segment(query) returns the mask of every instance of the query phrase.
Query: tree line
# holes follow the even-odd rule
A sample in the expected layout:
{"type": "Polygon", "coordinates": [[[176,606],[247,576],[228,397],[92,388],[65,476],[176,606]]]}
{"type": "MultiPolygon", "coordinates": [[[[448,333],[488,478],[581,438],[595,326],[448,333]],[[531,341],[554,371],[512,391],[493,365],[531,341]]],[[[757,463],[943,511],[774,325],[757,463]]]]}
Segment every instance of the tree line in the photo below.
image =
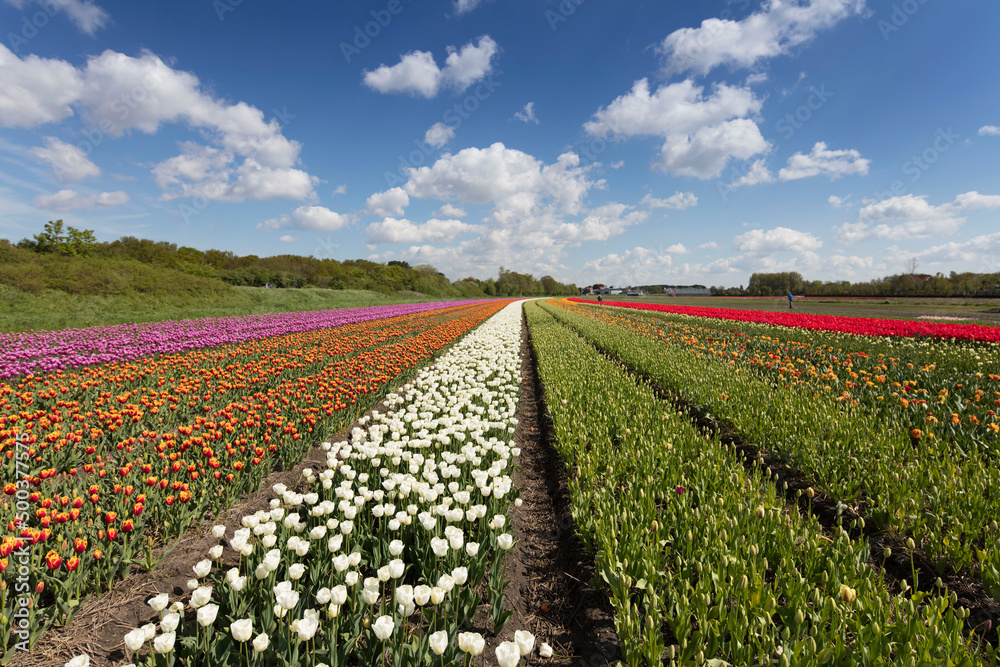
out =
{"type": "Polygon", "coordinates": [[[42,233],[23,239],[14,246],[6,242],[8,252],[15,248],[40,255],[73,258],[87,258],[96,271],[100,262],[131,261],[237,286],[288,288],[312,287],[341,290],[369,290],[382,293],[415,292],[431,296],[464,298],[489,297],[574,295],[579,292],[575,285],[562,283],[549,276],[540,278],[500,268],[498,277],[483,279],[468,277],[453,282],[433,266],[425,264],[413,266],[404,261],[375,262],[363,259],[343,260],[286,254],[268,257],[253,255],[239,256],[231,251],[212,249],[204,251],[168,242],[125,236],[113,242],[97,242],[91,230],[79,230],[58,220],[48,222],[42,233]]]}
{"type": "Polygon", "coordinates": [[[933,274],[905,273],[878,278],[862,282],[805,280],[799,272],[752,273],[748,286],[736,288],[711,287],[712,294],[719,296],[781,296],[790,293],[802,296],[855,297],[956,297],[963,298],[986,297],[1000,297],[1000,273],[980,273],[966,272],[958,273],[953,271],[947,276],[941,273],[933,274]]]}

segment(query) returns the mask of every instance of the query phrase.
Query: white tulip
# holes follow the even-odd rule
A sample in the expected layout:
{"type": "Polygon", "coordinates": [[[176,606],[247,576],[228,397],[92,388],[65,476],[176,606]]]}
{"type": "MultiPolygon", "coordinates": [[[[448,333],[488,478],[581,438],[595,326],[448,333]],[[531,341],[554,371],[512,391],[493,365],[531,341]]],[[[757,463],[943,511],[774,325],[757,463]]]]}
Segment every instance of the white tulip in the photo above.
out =
{"type": "Polygon", "coordinates": [[[143,632],[146,641],[151,641],[156,634],[156,624],[148,623],[140,628],[143,632]]]}
{"type": "Polygon", "coordinates": [[[477,656],[481,654],[485,646],[485,640],[479,633],[469,632],[464,632],[459,634],[458,639],[459,649],[472,656],[477,656]]]}
{"type": "Polygon", "coordinates": [[[230,631],[234,639],[239,642],[244,642],[250,639],[253,632],[252,623],[252,619],[248,618],[233,622],[230,627],[230,631]]]}
{"type": "Polygon", "coordinates": [[[535,639],[534,635],[527,631],[519,630],[514,633],[514,640],[519,650],[521,656],[527,656],[533,648],[535,639]]]}
{"type": "Polygon", "coordinates": [[[153,652],[157,654],[164,654],[168,653],[173,649],[175,641],[175,632],[170,632],[156,637],[153,639],[153,652]]]}
{"type": "Polygon", "coordinates": [[[295,563],[289,567],[288,573],[289,577],[293,580],[299,580],[303,575],[305,571],[305,566],[299,563],[295,563]]]}
{"type": "Polygon", "coordinates": [[[343,585],[339,585],[331,589],[331,603],[335,604],[339,606],[344,604],[347,599],[347,588],[343,585]]]}
{"type": "Polygon", "coordinates": [[[438,631],[430,635],[429,640],[429,644],[432,651],[439,656],[445,651],[448,645],[448,636],[446,631],[438,631]]]}
{"type": "Polygon", "coordinates": [[[391,616],[380,616],[375,622],[372,627],[377,637],[383,641],[387,640],[391,635],[395,627],[394,621],[391,616]]]}
{"type": "Polygon", "coordinates": [[[468,579],[468,568],[463,566],[457,567],[452,571],[451,575],[454,580],[455,584],[460,585],[464,585],[468,579]]]}
{"type": "Polygon", "coordinates": [[[517,643],[506,641],[496,647],[495,651],[500,667],[515,667],[518,663],[520,659],[520,655],[517,643]]]}
{"type": "MultiPolygon", "coordinates": [[[[192,568],[198,578],[204,578],[211,572],[212,566],[212,561],[208,559],[204,559],[195,564],[192,568]]],[[[220,545],[219,550],[221,555],[221,547],[220,545]]]]}
{"type": "Polygon", "coordinates": [[[160,626],[163,633],[170,633],[175,631],[179,623],[180,618],[180,614],[174,612],[170,612],[161,619],[160,626]]]}
{"type": "Polygon", "coordinates": [[[299,641],[308,641],[312,639],[318,629],[319,625],[318,620],[313,617],[305,617],[307,618],[300,619],[295,630],[297,632],[299,641]]]}
{"type": "Polygon", "coordinates": [[[399,556],[402,552],[404,548],[403,542],[397,539],[390,542],[389,547],[390,554],[394,556],[399,556]]]}
{"type": "Polygon", "coordinates": [[[552,647],[547,643],[543,642],[540,647],[539,652],[539,656],[545,658],[552,657],[553,653],[552,647]]]}
{"type": "Polygon", "coordinates": [[[222,545],[216,545],[209,549],[209,553],[212,559],[217,561],[217,560],[221,559],[224,549],[222,545]]]}
{"type": "Polygon", "coordinates": [[[267,649],[269,645],[269,636],[265,633],[261,633],[254,639],[252,644],[255,652],[260,653],[267,649]]]}
{"type": "Polygon", "coordinates": [[[276,597],[276,602],[282,609],[289,610],[293,609],[298,603],[300,595],[298,591],[281,591],[276,597]]]}
{"type": "Polygon", "coordinates": [[[124,642],[129,651],[134,653],[139,651],[145,643],[146,639],[144,631],[140,628],[127,633],[124,638],[124,642]]]}
{"type": "Polygon", "coordinates": [[[216,604],[209,604],[198,609],[197,616],[197,622],[203,627],[207,627],[215,622],[220,607],[216,604]]]}
{"type": "Polygon", "coordinates": [[[513,537],[509,533],[505,533],[498,536],[497,537],[498,544],[502,550],[508,550],[512,548],[513,544],[513,537]]]}
{"type": "Polygon", "coordinates": [[[215,525],[212,529],[212,534],[215,539],[223,539],[225,535],[226,531],[226,525],[215,525]]]}
{"type": "Polygon", "coordinates": [[[213,589],[208,586],[203,586],[192,592],[191,602],[191,606],[196,609],[202,607],[210,601],[213,589]]]}
{"type": "Polygon", "coordinates": [[[148,600],[147,603],[155,612],[160,612],[164,610],[169,603],[169,595],[166,593],[162,593],[148,600]]]}
{"type": "Polygon", "coordinates": [[[89,667],[90,663],[90,657],[86,654],[82,654],[75,657],[65,663],[64,667],[89,667]]]}
{"type": "Polygon", "coordinates": [[[466,552],[469,556],[474,558],[478,553],[480,547],[479,543],[473,542],[468,542],[465,546],[466,552]]]}

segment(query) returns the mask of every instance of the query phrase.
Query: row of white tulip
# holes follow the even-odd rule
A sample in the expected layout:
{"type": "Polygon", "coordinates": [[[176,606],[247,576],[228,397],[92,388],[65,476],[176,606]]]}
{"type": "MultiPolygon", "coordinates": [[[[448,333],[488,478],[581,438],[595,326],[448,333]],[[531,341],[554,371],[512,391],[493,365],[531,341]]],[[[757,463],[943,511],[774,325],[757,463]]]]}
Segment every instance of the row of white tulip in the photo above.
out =
{"type": "MultiPolygon", "coordinates": [[[[466,663],[484,650],[485,639],[471,624],[485,589],[494,631],[499,633],[511,612],[503,609],[503,553],[514,545],[507,517],[513,505],[521,505],[510,478],[519,449],[513,439],[520,386],[521,303],[513,303],[456,344],[438,362],[385,401],[388,411],[364,417],[345,440],[321,445],[326,454],[326,468],[302,471],[309,488],[305,494],[277,484],[270,508],[242,518],[242,527],[229,536],[224,525],[214,527],[213,536],[220,541],[194,569],[189,600],[172,600],[165,592],[147,601],[160,619],[129,632],[124,639],[129,655],[153,665],[190,664],[209,660],[218,665],[301,665],[331,667],[347,664],[449,665],[466,663]]],[[[519,630],[495,650],[501,666],[512,667],[534,650],[535,637],[519,630]]],[[[551,647],[542,643],[538,653],[551,656],[551,647]]]]}

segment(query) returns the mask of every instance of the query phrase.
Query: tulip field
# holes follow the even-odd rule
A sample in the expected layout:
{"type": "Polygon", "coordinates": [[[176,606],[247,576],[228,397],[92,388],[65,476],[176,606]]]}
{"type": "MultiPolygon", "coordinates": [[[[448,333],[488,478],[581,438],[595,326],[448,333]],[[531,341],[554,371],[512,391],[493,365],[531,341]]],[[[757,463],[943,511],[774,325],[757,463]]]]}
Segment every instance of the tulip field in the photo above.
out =
{"type": "MultiPolygon", "coordinates": [[[[85,598],[107,591],[131,571],[154,571],[164,546],[193,527],[211,527],[214,544],[192,568],[186,592],[154,595],[147,602],[152,620],[123,634],[118,665],[395,665],[546,664],[554,649],[513,620],[508,642],[495,638],[511,619],[504,558],[516,543],[511,521],[521,501],[513,481],[521,450],[515,434],[520,396],[522,319],[526,322],[556,452],[565,467],[574,529],[593,559],[594,584],[608,597],[624,665],[996,665],[997,622],[973,618],[944,581],[966,581],[981,597],[987,618],[1000,608],[1000,328],[930,323],[563,299],[439,303],[0,335],[0,447],[4,468],[0,537],[3,665],[37,644],[48,627],[70,623],[85,598]],[[271,470],[291,470],[317,445],[325,464],[305,469],[298,485],[274,484],[267,508],[245,515],[235,528],[212,520],[263,486],[271,470]],[[747,461],[732,440],[707,429],[683,405],[809,480],[797,506],[762,463],[747,461]],[[899,579],[882,567],[894,549],[933,565],[899,579]],[[831,525],[811,509],[817,495],[851,519],[831,525]],[[867,537],[878,534],[895,546],[874,550],[867,537]]],[[[90,658],[82,654],[66,665],[85,667],[90,658]]]]}

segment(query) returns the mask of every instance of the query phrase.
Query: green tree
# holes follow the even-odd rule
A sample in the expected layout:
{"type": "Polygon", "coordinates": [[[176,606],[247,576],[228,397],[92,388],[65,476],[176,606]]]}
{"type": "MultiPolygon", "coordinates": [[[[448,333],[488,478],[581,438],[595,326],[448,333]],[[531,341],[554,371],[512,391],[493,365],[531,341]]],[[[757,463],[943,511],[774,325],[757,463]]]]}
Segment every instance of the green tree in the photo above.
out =
{"type": "Polygon", "coordinates": [[[50,221],[46,224],[42,233],[34,236],[34,251],[44,253],[55,253],[70,256],[84,256],[88,254],[96,247],[97,243],[92,230],[80,230],[70,226],[64,228],[63,219],[54,222],[50,221]]]}

